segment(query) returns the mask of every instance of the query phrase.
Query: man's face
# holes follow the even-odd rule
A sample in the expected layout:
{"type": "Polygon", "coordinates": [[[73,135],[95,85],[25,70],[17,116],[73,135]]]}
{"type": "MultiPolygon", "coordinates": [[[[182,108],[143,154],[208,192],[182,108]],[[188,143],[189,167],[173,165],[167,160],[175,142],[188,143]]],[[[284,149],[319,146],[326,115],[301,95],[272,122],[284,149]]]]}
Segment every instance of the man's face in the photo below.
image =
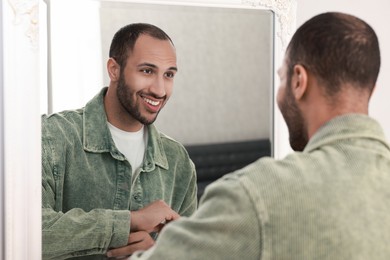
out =
{"type": "Polygon", "coordinates": [[[290,145],[294,151],[303,151],[308,142],[308,134],[306,129],[306,123],[304,119],[301,111],[298,106],[294,96],[292,92],[292,78],[288,78],[287,71],[287,66],[285,61],[282,66],[278,71],[280,79],[280,84],[277,95],[277,100],[278,106],[287,125],[289,132],[289,139],[290,145]]]}
{"type": "Polygon", "coordinates": [[[121,105],[128,114],[133,118],[145,125],[149,125],[155,121],[159,112],[164,106],[171,95],[173,87],[173,79],[177,70],[175,49],[169,40],[159,40],[147,35],[140,35],[136,42],[133,50],[128,57],[126,66],[121,72],[118,82],[117,91],[117,96],[121,105]]]}

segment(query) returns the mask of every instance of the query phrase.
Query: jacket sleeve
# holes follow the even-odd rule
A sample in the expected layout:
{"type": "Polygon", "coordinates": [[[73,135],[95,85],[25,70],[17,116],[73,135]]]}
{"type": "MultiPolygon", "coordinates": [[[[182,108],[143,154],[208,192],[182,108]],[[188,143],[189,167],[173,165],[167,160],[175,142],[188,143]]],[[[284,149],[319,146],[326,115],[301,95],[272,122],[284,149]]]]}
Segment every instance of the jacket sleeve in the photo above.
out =
{"type": "Polygon", "coordinates": [[[62,178],[55,175],[55,168],[52,159],[52,148],[48,138],[42,138],[42,249],[43,259],[65,259],[71,257],[88,255],[105,254],[108,248],[122,246],[128,243],[130,216],[129,211],[125,210],[120,211],[116,210],[98,209],[87,212],[76,208],[62,213],[62,202],[56,200],[56,196],[57,192],[61,192],[61,188],[57,186],[59,181],[55,178],[62,178]]]}
{"type": "Polygon", "coordinates": [[[225,178],[208,186],[204,195],[201,200],[198,210],[190,217],[183,217],[176,221],[169,224],[164,228],[154,246],[149,250],[142,252],[137,252],[131,256],[130,260],[161,259],[184,259],[188,260],[195,259],[261,259],[261,237],[259,220],[250,198],[247,193],[246,189],[241,185],[237,179],[229,179],[225,178]]]}

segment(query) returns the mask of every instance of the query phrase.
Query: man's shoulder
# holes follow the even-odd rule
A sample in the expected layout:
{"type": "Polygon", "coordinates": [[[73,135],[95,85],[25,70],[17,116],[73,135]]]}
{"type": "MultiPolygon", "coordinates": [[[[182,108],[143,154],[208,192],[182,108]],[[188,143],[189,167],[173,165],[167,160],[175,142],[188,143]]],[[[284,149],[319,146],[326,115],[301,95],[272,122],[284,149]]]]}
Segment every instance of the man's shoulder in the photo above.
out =
{"type": "Polygon", "coordinates": [[[149,128],[149,130],[154,139],[156,137],[163,146],[165,150],[170,149],[178,151],[185,151],[185,153],[187,153],[185,148],[183,144],[177,140],[168,135],[164,133],[159,131],[156,127],[153,126],[149,128]]]}
{"type": "Polygon", "coordinates": [[[75,130],[80,129],[82,126],[84,109],[78,109],[76,110],[67,110],[56,113],[50,114],[43,114],[41,117],[41,123],[42,133],[43,137],[51,133],[59,135],[62,132],[68,134],[75,130]]]}
{"type": "Polygon", "coordinates": [[[279,176],[283,178],[285,176],[289,176],[291,172],[305,172],[308,166],[310,168],[310,161],[313,159],[311,155],[307,153],[294,152],[281,159],[274,159],[276,158],[266,156],[261,158],[237,171],[237,175],[240,176],[252,175],[263,178],[270,178],[270,176],[279,176]],[[263,173],[258,176],[256,174],[260,172],[263,173]]]}
{"type": "Polygon", "coordinates": [[[184,147],[179,141],[173,138],[172,137],[160,132],[159,133],[159,137],[161,140],[161,141],[174,146],[184,147]]]}
{"type": "Polygon", "coordinates": [[[305,185],[304,182],[316,177],[316,174],[312,174],[317,166],[313,162],[313,158],[311,154],[303,153],[292,153],[281,159],[277,159],[270,157],[263,157],[252,163],[226,176],[228,178],[235,178],[251,193],[261,190],[263,192],[281,192],[277,189],[289,189],[289,187],[298,187],[301,185],[305,185]]]}
{"type": "Polygon", "coordinates": [[[55,122],[68,122],[74,120],[72,119],[82,118],[84,112],[84,108],[79,108],[81,109],[69,110],[65,110],[60,112],[56,112],[51,114],[44,114],[41,116],[42,120],[42,122],[48,123],[55,122]]]}

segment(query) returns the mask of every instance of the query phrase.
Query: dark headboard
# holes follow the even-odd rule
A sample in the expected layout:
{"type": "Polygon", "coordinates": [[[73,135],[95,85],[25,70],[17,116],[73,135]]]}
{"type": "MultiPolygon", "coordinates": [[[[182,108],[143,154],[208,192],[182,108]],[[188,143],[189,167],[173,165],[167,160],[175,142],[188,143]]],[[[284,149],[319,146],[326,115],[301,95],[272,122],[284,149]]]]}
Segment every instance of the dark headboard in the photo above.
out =
{"type": "Polygon", "coordinates": [[[186,148],[195,165],[197,173],[198,193],[198,199],[201,197],[206,186],[224,175],[233,171],[241,168],[253,162],[259,158],[265,156],[271,156],[271,147],[270,140],[266,139],[262,139],[260,140],[256,140],[237,142],[224,143],[200,145],[187,145],[186,148]]]}

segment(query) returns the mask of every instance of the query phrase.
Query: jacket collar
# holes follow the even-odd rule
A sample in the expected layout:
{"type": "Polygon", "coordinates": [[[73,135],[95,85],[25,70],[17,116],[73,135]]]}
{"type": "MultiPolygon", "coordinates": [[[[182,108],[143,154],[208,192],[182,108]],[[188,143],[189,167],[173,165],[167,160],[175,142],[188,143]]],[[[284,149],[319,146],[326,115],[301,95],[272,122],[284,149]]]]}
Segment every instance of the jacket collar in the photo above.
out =
{"type": "Polygon", "coordinates": [[[315,133],[306,146],[304,150],[305,152],[309,152],[314,150],[328,143],[337,142],[343,139],[350,138],[368,138],[377,140],[386,146],[390,151],[390,147],[386,140],[383,130],[378,122],[374,119],[366,115],[362,114],[348,114],[346,115],[339,116],[331,120],[326,123],[315,133]]]}
{"type": "MultiPolygon", "coordinates": [[[[94,153],[99,153],[110,152],[113,157],[118,160],[125,160],[125,158],[116,147],[107,124],[107,118],[104,106],[104,97],[108,88],[105,87],[91,100],[85,106],[83,118],[83,145],[85,150],[94,153]]],[[[143,167],[143,170],[148,172],[153,170],[156,165],[168,170],[168,163],[161,139],[161,135],[154,125],[148,125],[148,140],[143,167]]]]}

